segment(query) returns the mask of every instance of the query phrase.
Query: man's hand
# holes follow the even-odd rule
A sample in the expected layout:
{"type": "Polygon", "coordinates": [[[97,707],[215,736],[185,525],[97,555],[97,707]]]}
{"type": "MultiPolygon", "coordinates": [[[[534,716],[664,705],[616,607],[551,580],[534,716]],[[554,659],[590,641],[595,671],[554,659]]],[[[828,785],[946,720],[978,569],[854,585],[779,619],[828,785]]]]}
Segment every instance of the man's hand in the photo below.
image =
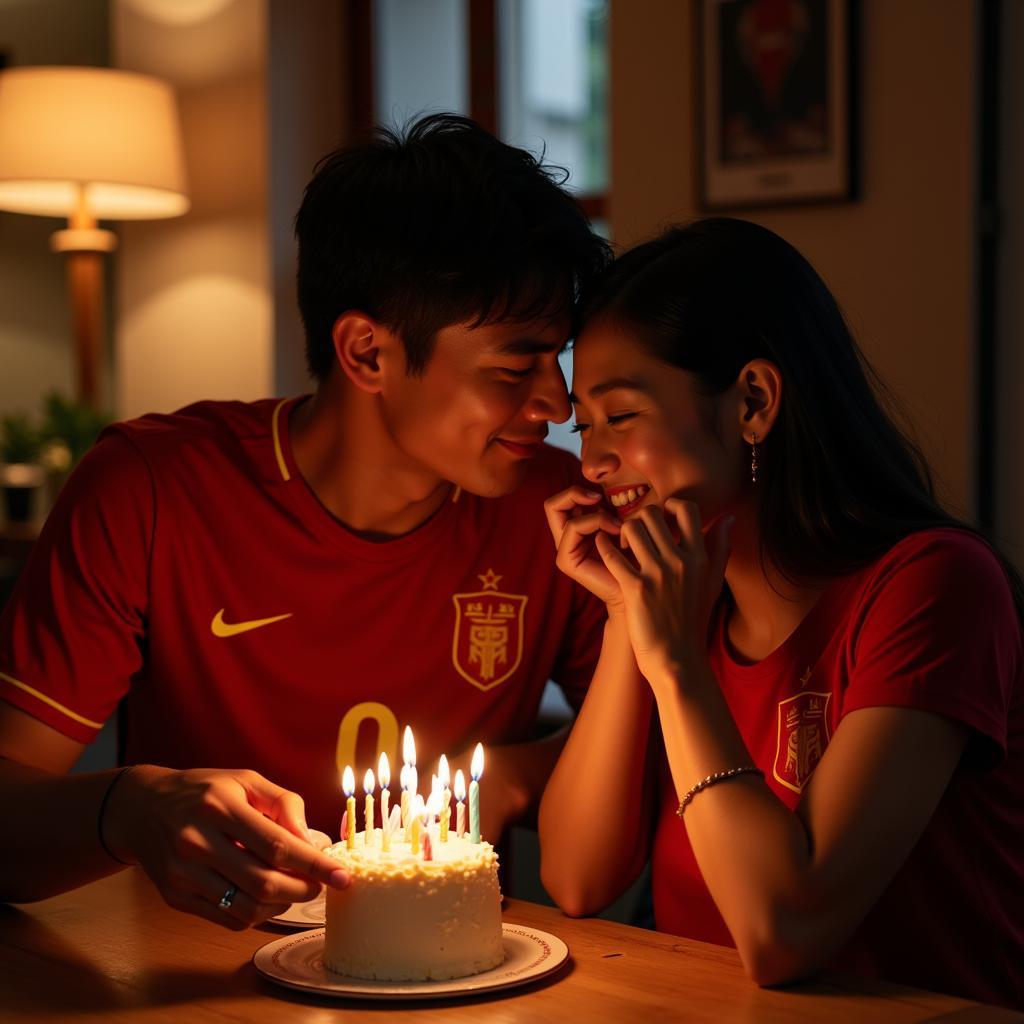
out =
{"type": "Polygon", "coordinates": [[[238,931],[282,913],[291,903],[313,899],[323,883],[342,890],[350,883],[346,873],[314,844],[305,823],[303,800],[296,794],[280,788],[251,770],[199,770],[177,771],[145,765],[132,768],[115,787],[104,813],[102,835],[117,858],[141,864],[169,905],[238,931]]]}

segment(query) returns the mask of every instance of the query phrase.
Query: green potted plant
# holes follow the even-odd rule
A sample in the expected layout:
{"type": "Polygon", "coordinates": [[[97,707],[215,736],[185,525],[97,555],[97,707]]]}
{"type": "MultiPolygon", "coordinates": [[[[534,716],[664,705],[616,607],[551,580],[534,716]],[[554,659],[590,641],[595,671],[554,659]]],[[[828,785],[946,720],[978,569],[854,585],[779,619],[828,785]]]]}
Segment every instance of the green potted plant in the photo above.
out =
{"type": "Polygon", "coordinates": [[[25,413],[11,413],[0,417],[0,487],[3,491],[6,519],[11,522],[27,522],[32,518],[34,497],[46,479],[46,471],[39,462],[42,444],[40,434],[25,413]]]}
{"type": "Polygon", "coordinates": [[[99,434],[112,420],[109,416],[96,410],[86,403],[70,399],[55,390],[45,396],[43,404],[43,419],[39,434],[43,447],[43,461],[52,472],[66,475],[92,446],[99,434]]]}

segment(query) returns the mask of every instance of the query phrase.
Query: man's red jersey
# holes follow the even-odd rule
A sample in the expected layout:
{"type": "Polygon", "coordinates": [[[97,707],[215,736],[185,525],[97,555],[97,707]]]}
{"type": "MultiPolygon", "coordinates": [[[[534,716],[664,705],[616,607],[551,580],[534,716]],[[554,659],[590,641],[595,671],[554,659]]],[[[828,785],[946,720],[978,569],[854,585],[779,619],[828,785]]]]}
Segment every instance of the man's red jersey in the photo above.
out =
{"type": "MultiPolygon", "coordinates": [[[[730,652],[721,614],[712,629],[711,664],[750,753],[774,793],[792,810],[842,719],[849,711],[872,706],[897,706],[931,711],[965,724],[972,734],[963,760],[913,852],[834,962],[833,967],[991,1002],[1024,1006],[1024,696],[1021,630],[1005,575],[988,546],[965,530],[926,530],[904,539],[872,566],[833,583],[787,641],[758,664],[740,663],[730,652]]],[[[715,943],[734,944],[697,867],[683,822],[674,814],[679,804],[666,768],[653,862],[656,919],[659,929],[715,943]]]]}
{"type": "Polygon", "coordinates": [[[411,534],[379,544],[359,538],[330,515],[305,483],[292,458],[287,421],[295,401],[249,403],[203,402],[171,415],[150,415],[109,429],[68,482],[43,531],[0,623],[0,697],[78,741],[89,742],[123,700],[121,759],[172,767],[249,767],[306,797],[309,824],[336,834],[342,803],[340,769],[351,763],[359,781],[383,749],[391,761],[393,798],[398,794],[402,731],[408,723],[416,735],[422,792],[441,752],[451,757],[479,741],[491,745],[529,739],[547,679],[553,678],[577,706],[593,674],[602,636],[604,606],[557,570],[542,501],[580,479],[578,462],[566,452],[543,446],[515,493],[487,500],[462,492],[411,534]]]}

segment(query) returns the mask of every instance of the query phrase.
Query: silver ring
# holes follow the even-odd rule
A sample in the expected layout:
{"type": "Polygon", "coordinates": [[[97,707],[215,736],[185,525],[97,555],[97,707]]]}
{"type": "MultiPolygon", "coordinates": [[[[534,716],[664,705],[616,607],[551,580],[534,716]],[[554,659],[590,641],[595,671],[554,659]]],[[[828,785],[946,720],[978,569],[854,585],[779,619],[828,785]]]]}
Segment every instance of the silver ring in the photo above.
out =
{"type": "Polygon", "coordinates": [[[232,905],[238,890],[237,885],[230,885],[221,898],[218,904],[219,909],[225,910],[230,908],[232,905]]]}

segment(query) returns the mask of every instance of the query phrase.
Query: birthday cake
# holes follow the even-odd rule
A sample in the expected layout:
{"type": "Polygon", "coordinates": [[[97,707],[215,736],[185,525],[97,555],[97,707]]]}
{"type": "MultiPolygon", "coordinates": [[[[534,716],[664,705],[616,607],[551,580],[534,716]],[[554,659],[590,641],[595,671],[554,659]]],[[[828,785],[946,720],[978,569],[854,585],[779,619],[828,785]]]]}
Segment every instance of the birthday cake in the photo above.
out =
{"type": "Polygon", "coordinates": [[[323,961],[327,970],[359,978],[398,981],[450,979],[480,973],[499,965],[504,958],[496,852],[489,843],[458,836],[453,829],[442,842],[435,831],[424,847],[421,840],[399,829],[390,837],[389,850],[383,851],[381,829],[373,829],[367,845],[364,832],[355,834],[351,848],[345,841],[326,849],[351,876],[351,885],[344,890],[326,889],[326,925],[323,961]]]}

